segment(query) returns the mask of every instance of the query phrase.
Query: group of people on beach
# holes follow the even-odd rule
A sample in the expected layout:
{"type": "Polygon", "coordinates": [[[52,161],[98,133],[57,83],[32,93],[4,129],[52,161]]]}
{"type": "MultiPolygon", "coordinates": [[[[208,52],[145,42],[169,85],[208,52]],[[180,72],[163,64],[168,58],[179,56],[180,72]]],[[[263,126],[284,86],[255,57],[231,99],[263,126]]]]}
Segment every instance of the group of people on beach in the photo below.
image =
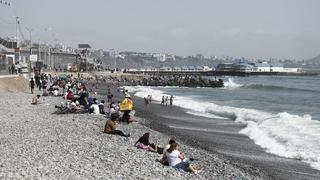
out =
{"type": "MultiPolygon", "coordinates": [[[[74,113],[88,113],[98,115],[104,115],[107,117],[111,117],[112,113],[117,113],[119,116],[122,115],[122,120],[129,123],[131,121],[129,113],[130,113],[132,109],[132,105],[128,107],[127,106],[129,99],[131,99],[129,94],[127,94],[123,101],[113,102],[113,96],[109,87],[107,98],[109,103],[108,108],[105,108],[105,100],[97,100],[97,93],[93,91],[91,87],[89,92],[85,84],[89,84],[89,82],[93,80],[80,77],[74,77],[73,75],[69,75],[64,77],[59,77],[56,75],[47,74],[43,73],[40,75],[35,74],[35,78],[32,77],[29,83],[32,95],[34,93],[34,89],[37,81],[33,79],[39,79],[42,84],[46,85],[39,87],[39,90],[43,89],[42,96],[60,96],[65,100],[58,106],[56,106],[57,110],[57,114],[74,113]],[[105,110],[108,109],[108,111],[105,110]]],[[[40,94],[33,97],[32,104],[40,104],[40,94]]],[[[92,84],[93,87],[96,88],[98,83],[96,79],[92,84]]]]}
{"type": "Polygon", "coordinates": [[[162,96],[161,105],[165,106],[163,105],[168,106],[168,102],[169,103],[171,107],[173,104],[173,98],[175,98],[171,95],[169,99],[169,96],[162,96]]]}
{"type": "MultiPolygon", "coordinates": [[[[117,129],[119,121],[129,123],[133,122],[131,115],[133,111],[133,102],[129,93],[124,87],[122,91],[124,98],[116,103],[113,98],[110,88],[108,88],[107,97],[108,101],[107,109],[105,106],[106,101],[102,100],[100,101],[95,97],[97,93],[93,92],[91,97],[89,91],[88,91],[83,78],[76,78],[71,75],[65,77],[61,77],[43,74],[39,76],[42,83],[44,80],[47,84],[47,86],[42,86],[43,90],[43,96],[49,96],[47,95],[63,97],[63,101],[60,106],[56,106],[60,114],[67,113],[88,113],[96,115],[100,114],[107,117],[103,132],[107,134],[123,136],[127,138],[131,136],[130,133],[125,133],[122,131],[117,129]]],[[[171,166],[178,170],[190,171],[195,174],[199,173],[201,170],[200,166],[191,165],[192,158],[188,159],[183,156],[178,149],[179,145],[174,138],[170,139],[168,144],[162,148],[155,144],[149,142],[150,133],[146,133],[138,139],[134,145],[136,148],[157,153],[162,154],[161,158],[158,160],[161,164],[171,166]]],[[[36,105],[40,103],[40,96],[39,94],[32,98],[32,104],[36,105]]],[[[35,83],[33,77],[30,81],[31,94],[34,92],[35,83]]],[[[146,99],[149,104],[152,100],[152,96],[148,95],[146,99]]],[[[170,104],[172,106],[173,96],[170,97],[170,104]]],[[[167,99],[169,99],[167,95],[167,99]]]]}
{"type": "Polygon", "coordinates": [[[152,101],[152,95],[147,95],[147,97],[144,97],[144,104],[147,105],[151,103],[152,101]]]}

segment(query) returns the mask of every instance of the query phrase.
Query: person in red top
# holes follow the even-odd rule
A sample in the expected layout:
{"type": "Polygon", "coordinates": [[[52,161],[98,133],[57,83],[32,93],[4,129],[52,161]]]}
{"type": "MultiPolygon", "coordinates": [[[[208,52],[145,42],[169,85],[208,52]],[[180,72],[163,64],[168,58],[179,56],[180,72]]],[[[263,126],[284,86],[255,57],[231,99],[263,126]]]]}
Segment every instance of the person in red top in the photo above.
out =
{"type": "Polygon", "coordinates": [[[70,90],[68,90],[67,94],[66,99],[71,100],[73,100],[75,98],[73,92],[70,90]]]}

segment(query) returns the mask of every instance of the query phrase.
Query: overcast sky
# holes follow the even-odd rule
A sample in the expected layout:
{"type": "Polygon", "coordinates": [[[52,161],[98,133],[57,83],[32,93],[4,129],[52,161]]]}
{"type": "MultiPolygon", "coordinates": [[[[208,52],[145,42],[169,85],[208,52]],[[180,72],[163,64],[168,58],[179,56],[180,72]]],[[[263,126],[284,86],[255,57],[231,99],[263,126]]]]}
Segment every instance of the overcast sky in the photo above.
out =
{"type": "Polygon", "coordinates": [[[258,58],[310,58],[320,54],[320,0],[6,0],[11,3],[11,8],[0,5],[0,37],[14,36],[14,20],[13,16],[17,15],[21,17],[21,25],[25,38],[30,37],[24,27],[33,28],[33,38],[45,42],[59,41],[74,46],[80,43],[89,43],[95,48],[139,51],[146,52],[163,52],[181,55],[190,55],[201,53],[207,56],[213,55],[258,58]]]}

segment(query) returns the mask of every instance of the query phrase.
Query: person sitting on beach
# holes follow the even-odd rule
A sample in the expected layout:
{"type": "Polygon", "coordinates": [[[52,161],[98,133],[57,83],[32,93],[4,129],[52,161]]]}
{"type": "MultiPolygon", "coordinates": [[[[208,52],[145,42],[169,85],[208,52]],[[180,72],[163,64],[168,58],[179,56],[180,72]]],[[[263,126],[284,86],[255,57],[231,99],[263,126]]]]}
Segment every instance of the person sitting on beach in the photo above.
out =
{"type": "Polygon", "coordinates": [[[72,111],[76,112],[80,112],[81,111],[81,107],[79,103],[76,99],[73,99],[71,103],[69,105],[69,109],[72,111]]]}
{"type": "Polygon", "coordinates": [[[101,100],[101,101],[98,106],[99,106],[99,110],[100,114],[106,114],[104,109],[104,105],[105,101],[103,100],[101,100]]]}
{"type": "Polygon", "coordinates": [[[32,103],[30,104],[36,105],[40,104],[40,95],[37,95],[32,98],[32,103]]]}
{"type": "Polygon", "coordinates": [[[97,102],[97,100],[95,100],[91,106],[90,105],[89,112],[92,114],[99,115],[100,114],[100,110],[99,106],[97,102]]]}
{"type": "Polygon", "coordinates": [[[154,144],[149,142],[149,138],[150,134],[149,133],[145,133],[142,137],[140,137],[136,143],[133,145],[140,149],[149,150],[147,151],[155,152],[161,154],[163,151],[162,147],[161,149],[160,147],[158,151],[158,147],[154,144]]]}
{"type": "Polygon", "coordinates": [[[109,111],[108,114],[110,118],[111,116],[111,115],[115,113],[119,113],[118,110],[114,109],[116,108],[116,105],[113,103],[111,103],[109,107],[109,111]]]}
{"type": "Polygon", "coordinates": [[[80,92],[80,96],[78,100],[79,100],[80,105],[88,105],[88,101],[89,93],[87,92],[87,88],[84,86],[81,93],[80,92]]]}
{"type": "Polygon", "coordinates": [[[110,119],[108,119],[105,125],[104,133],[110,134],[123,136],[126,137],[130,137],[130,134],[125,134],[121,131],[120,130],[116,130],[117,124],[116,122],[119,117],[119,115],[115,113],[111,115],[110,119]]]}
{"type": "Polygon", "coordinates": [[[168,161],[167,160],[166,153],[167,151],[173,143],[177,143],[176,142],[174,138],[172,138],[169,140],[169,144],[165,145],[163,151],[164,152],[162,158],[158,161],[162,164],[165,165],[169,165],[168,161]]]}
{"type": "Polygon", "coordinates": [[[88,97],[88,103],[89,107],[95,102],[96,98],[90,97],[88,97]]]}
{"type": "Polygon", "coordinates": [[[177,170],[190,171],[195,174],[198,174],[200,171],[201,173],[201,168],[195,166],[190,164],[191,163],[187,160],[185,160],[185,157],[178,151],[178,147],[179,147],[177,143],[173,143],[169,146],[171,147],[166,151],[166,155],[169,166],[173,167],[177,170]]]}
{"type": "Polygon", "coordinates": [[[69,89],[66,95],[66,99],[69,100],[73,100],[75,97],[72,91],[69,89]]]}
{"type": "Polygon", "coordinates": [[[115,105],[114,109],[118,112],[120,111],[120,106],[121,102],[119,100],[116,105],[115,103],[115,105]]]}

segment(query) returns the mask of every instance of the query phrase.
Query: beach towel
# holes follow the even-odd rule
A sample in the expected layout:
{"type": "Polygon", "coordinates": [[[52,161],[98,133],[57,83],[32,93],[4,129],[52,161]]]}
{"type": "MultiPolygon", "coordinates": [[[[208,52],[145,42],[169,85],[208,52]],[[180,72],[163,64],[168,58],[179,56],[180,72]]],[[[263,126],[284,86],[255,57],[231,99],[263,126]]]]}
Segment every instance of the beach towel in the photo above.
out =
{"type": "Polygon", "coordinates": [[[149,150],[149,145],[144,145],[143,143],[139,143],[135,146],[139,149],[145,150],[149,150]]]}

